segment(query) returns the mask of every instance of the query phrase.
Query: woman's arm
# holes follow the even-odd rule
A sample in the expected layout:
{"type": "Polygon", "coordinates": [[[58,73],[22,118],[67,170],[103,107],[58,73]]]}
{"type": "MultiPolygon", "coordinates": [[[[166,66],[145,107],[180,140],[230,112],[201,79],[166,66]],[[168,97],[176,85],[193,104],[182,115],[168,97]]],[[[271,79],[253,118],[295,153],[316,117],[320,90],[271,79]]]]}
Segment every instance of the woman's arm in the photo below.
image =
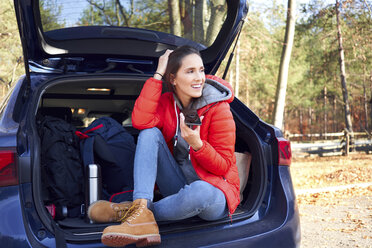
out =
{"type": "Polygon", "coordinates": [[[132,114],[132,126],[140,130],[148,128],[156,127],[160,127],[161,125],[160,121],[160,117],[157,111],[158,105],[159,100],[162,92],[162,81],[153,78],[149,78],[146,82],[140,94],[135,103],[134,108],[132,114]]]}
{"type": "Polygon", "coordinates": [[[158,67],[153,77],[148,79],[145,83],[138,98],[137,98],[132,114],[132,126],[140,130],[155,127],[161,128],[162,124],[161,119],[158,113],[158,103],[161,96],[162,90],[162,75],[164,75],[167,66],[169,54],[173,51],[168,49],[163,55],[159,57],[158,67]]]}

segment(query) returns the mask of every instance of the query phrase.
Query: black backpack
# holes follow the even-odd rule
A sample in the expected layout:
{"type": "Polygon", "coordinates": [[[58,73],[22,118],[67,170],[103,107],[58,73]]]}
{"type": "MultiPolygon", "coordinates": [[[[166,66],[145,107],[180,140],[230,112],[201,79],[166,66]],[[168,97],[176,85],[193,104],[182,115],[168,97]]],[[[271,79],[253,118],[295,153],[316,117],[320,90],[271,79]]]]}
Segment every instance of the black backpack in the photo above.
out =
{"type": "Polygon", "coordinates": [[[39,135],[41,143],[41,174],[43,197],[45,205],[54,204],[56,208],[56,219],[63,219],[66,215],[65,211],[67,210],[67,217],[78,217],[81,213],[81,206],[84,202],[84,192],[83,188],[84,182],[83,170],[79,147],[79,138],[75,135],[76,130],[74,126],[59,118],[48,116],[43,116],[37,121],[39,135]]]}
{"type": "Polygon", "coordinates": [[[81,132],[78,131],[77,134],[80,138],[80,148],[84,166],[88,166],[90,164],[97,164],[101,167],[102,181],[102,198],[115,202],[128,201],[132,200],[133,184],[133,168],[135,149],[135,144],[133,136],[120,124],[115,120],[109,117],[101,117],[93,122],[85,129],[81,132]]]}

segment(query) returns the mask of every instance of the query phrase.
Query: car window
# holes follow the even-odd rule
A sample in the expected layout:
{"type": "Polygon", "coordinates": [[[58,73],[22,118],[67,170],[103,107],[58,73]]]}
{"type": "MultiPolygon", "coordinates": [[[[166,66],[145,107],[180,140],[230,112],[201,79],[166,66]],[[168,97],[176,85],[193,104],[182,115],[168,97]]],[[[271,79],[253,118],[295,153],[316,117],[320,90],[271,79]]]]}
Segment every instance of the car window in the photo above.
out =
{"type": "Polygon", "coordinates": [[[194,41],[207,46],[211,45],[217,36],[226,17],[227,11],[227,5],[225,0],[39,0],[39,6],[42,26],[44,32],[57,29],[81,26],[115,26],[137,28],[168,33],[194,41]]]}

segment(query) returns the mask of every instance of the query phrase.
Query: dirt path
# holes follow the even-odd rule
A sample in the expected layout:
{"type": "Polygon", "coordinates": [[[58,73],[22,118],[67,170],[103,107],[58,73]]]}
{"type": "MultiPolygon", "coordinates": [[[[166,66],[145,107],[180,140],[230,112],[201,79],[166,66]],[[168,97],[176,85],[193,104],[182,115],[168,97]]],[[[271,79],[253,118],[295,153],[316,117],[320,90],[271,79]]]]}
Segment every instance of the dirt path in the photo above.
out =
{"type": "Polygon", "coordinates": [[[349,157],[307,158],[295,159],[291,166],[291,171],[294,183],[298,201],[300,213],[302,238],[301,247],[305,248],[322,247],[372,247],[372,155],[358,154],[354,154],[349,157]]]}

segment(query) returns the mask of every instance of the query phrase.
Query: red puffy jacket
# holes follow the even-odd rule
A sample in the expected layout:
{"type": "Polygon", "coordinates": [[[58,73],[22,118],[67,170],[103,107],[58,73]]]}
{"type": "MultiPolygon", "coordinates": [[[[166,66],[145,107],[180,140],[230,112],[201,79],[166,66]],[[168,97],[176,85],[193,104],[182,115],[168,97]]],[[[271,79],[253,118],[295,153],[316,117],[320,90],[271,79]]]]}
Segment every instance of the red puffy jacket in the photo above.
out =
{"type": "MultiPolygon", "coordinates": [[[[240,202],[239,189],[240,185],[235,155],[235,125],[230,108],[229,103],[234,99],[233,94],[230,99],[216,103],[212,103],[198,109],[199,116],[204,116],[200,130],[200,136],[203,143],[202,148],[197,151],[190,149],[190,156],[192,164],[198,176],[203,180],[213,185],[221,190],[225,195],[229,209],[229,213],[232,214],[240,202]]],[[[146,82],[139,96],[136,101],[132,115],[132,125],[139,130],[155,127],[161,130],[170,150],[173,151],[173,138],[176,132],[177,118],[175,111],[173,94],[169,92],[162,94],[162,81],[150,77],[146,82]]],[[[233,92],[229,83],[215,76],[208,75],[206,78],[216,81],[229,88],[233,92]]],[[[177,106],[178,113],[179,115],[179,110],[177,106]]]]}

